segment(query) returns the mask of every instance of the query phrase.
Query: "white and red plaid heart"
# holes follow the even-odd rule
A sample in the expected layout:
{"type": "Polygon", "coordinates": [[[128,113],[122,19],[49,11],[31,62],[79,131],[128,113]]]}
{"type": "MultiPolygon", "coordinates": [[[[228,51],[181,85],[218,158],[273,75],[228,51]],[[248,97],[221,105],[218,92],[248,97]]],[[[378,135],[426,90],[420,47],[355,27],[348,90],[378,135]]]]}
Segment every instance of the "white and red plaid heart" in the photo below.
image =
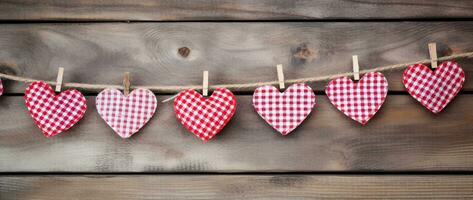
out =
{"type": "Polygon", "coordinates": [[[177,118],[189,131],[200,138],[205,141],[209,140],[222,130],[234,114],[236,109],[236,99],[232,92],[225,88],[217,88],[210,97],[206,98],[194,90],[187,90],[179,93],[174,102],[174,107],[177,118]]]}
{"type": "Polygon", "coordinates": [[[96,105],[98,113],[115,132],[122,138],[128,138],[138,131],[151,119],[155,112],[157,107],[157,101],[155,95],[149,89],[134,89],[128,96],[124,96],[118,89],[104,89],[96,98],[96,105]]]}
{"type": "Polygon", "coordinates": [[[64,91],[57,95],[55,93],[49,84],[39,81],[30,84],[28,88],[26,89],[24,98],[25,98],[26,105],[37,126],[41,129],[43,133],[46,137],[50,137],[67,130],[77,123],[84,115],[87,108],[85,97],[77,90],[71,89],[64,91]]]}
{"type": "Polygon", "coordinates": [[[422,64],[416,64],[408,66],[404,72],[403,81],[404,85],[409,93],[413,97],[424,106],[434,113],[438,113],[456,96],[463,86],[465,79],[465,74],[461,67],[455,61],[447,61],[442,63],[436,68],[434,72],[432,71],[426,66],[422,64]]]}
{"type": "Polygon", "coordinates": [[[263,86],[256,89],[253,95],[253,105],[257,112],[266,122],[283,135],[286,135],[292,131],[301,124],[304,119],[310,114],[315,104],[315,96],[311,87],[305,84],[293,84],[282,93],[276,88],[272,86],[263,86]]]}
{"type": "Polygon", "coordinates": [[[388,91],[388,82],[382,73],[376,72],[366,73],[356,84],[350,78],[344,77],[330,81],[325,90],[326,94],[333,105],[339,110],[352,119],[362,124],[366,124],[375,114],[380,108],[384,102],[388,91]]]}

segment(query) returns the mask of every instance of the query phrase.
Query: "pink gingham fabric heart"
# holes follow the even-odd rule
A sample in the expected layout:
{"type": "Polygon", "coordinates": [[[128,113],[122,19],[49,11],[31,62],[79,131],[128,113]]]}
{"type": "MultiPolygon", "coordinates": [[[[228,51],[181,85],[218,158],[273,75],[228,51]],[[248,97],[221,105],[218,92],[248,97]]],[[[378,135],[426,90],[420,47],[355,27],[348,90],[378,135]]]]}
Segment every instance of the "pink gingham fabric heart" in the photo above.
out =
{"type": "Polygon", "coordinates": [[[96,98],[96,104],[97,110],[102,119],[122,138],[128,138],[137,132],[151,119],[155,112],[157,107],[157,100],[153,92],[147,89],[134,89],[128,96],[124,96],[121,91],[114,89],[104,89],[96,98]]]}
{"type": "Polygon", "coordinates": [[[57,95],[55,93],[49,84],[39,81],[30,84],[28,88],[26,89],[24,97],[27,108],[37,125],[46,137],[50,137],[67,130],[77,123],[84,115],[87,108],[85,97],[76,89],[71,89],[64,91],[57,95]]]}
{"type": "Polygon", "coordinates": [[[429,67],[422,64],[415,64],[408,66],[404,72],[403,81],[404,85],[411,96],[421,103],[425,107],[434,113],[438,113],[445,108],[446,105],[456,96],[463,86],[465,79],[465,74],[462,68],[454,61],[447,61],[442,63],[432,72],[429,67]]]}
{"type": "Polygon", "coordinates": [[[303,122],[311,112],[315,104],[315,96],[311,87],[305,84],[293,84],[282,93],[278,89],[273,86],[263,86],[256,89],[253,95],[253,105],[258,114],[272,127],[283,135],[287,135],[303,122]]]}
{"type": "Polygon", "coordinates": [[[217,88],[210,97],[204,98],[201,94],[194,90],[187,90],[179,93],[174,102],[174,107],[177,118],[185,127],[187,129],[202,140],[207,141],[220,132],[233,116],[236,110],[236,98],[231,91],[225,88],[217,88]]]}
{"type": "Polygon", "coordinates": [[[2,81],[0,78],[0,96],[3,94],[4,90],[2,81]]]}
{"type": "Polygon", "coordinates": [[[362,124],[366,124],[375,114],[380,109],[386,98],[388,90],[388,82],[382,73],[376,72],[366,73],[356,84],[350,78],[346,77],[338,78],[331,81],[328,84],[325,91],[331,103],[339,110],[352,119],[362,124]]]}

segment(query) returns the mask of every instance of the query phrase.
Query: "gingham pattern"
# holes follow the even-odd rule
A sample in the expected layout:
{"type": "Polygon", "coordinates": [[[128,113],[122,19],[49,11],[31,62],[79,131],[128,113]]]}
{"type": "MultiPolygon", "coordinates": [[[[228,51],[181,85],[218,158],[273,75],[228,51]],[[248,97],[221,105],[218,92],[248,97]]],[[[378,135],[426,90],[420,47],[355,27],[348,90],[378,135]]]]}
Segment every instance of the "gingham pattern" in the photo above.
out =
{"type": "Polygon", "coordinates": [[[49,84],[39,81],[30,84],[28,88],[26,89],[24,98],[28,109],[35,122],[46,137],[50,137],[67,130],[77,123],[84,115],[87,108],[85,97],[77,90],[71,89],[64,91],[57,95],[55,93],[49,84]]]}
{"type": "Polygon", "coordinates": [[[409,93],[424,106],[434,113],[438,113],[456,96],[463,86],[465,79],[465,74],[461,67],[455,61],[447,61],[440,64],[433,73],[427,66],[420,64],[409,65],[404,72],[403,81],[404,85],[409,93]]]}
{"type": "Polygon", "coordinates": [[[382,73],[376,72],[366,73],[356,84],[350,78],[344,77],[330,81],[325,91],[332,104],[339,110],[352,119],[362,124],[366,124],[375,114],[380,108],[384,102],[388,91],[388,82],[382,73]]]}
{"type": "Polygon", "coordinates": [[[310,113],[315,105],[315,96],[311,87],[305,84],[293,84],[282,93],[276,88],[272,86],[263,86],[256,89],[253,95],[253,105],[257,112],[266,122],[283,135],[286,135],[295,129],[310,113]]]}
{"type": "Polygon", "coordinates": [[[194,90],[187,90],[179,93],[174,102],[174,108],[177,117],[184,126],[191,132],[203,140],[206,141],[215,136],[228,122],[234,114],[236,109],[236,99],[230,90],[223,88],[217,88],[210,97],[206,98],[194,90]]]}
{"type": "Polygon", "coordinates": [[[151,119],[155,112],[157,107],[157,101],[155,96],[149,89],[134,89],[126,98],[118,89],[104,89],[96,98],[96,105],[98,113],[115,132],[122,138],[128,138],[138,131],[151,119]]]}
{"type": "Polygon", "coordinates": [[[0,97],[3,93],[4,89],[3,88],[3,84],[1,78],[0,81],[0,97]]]}

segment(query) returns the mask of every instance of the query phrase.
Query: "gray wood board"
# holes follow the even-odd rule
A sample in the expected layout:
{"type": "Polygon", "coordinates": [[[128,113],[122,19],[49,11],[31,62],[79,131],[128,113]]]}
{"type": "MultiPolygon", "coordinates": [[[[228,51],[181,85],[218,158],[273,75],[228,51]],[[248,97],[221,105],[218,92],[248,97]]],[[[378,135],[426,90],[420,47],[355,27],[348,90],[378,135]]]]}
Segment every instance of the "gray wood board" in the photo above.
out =
{"type": "Polygon", "coordinates": [[[2,200],[19,199],[53,200],[58,199],[80,199],[84,200],[107,199],[121,200],[140,199],[230,199],[269,199],[273,200],[286,199],[417,199],[473,199],[473,177],[466,175],[444,175],[432,176],[428,175],[368,176],[357,176],[345,175],[341,176],[329,175],[273,175],[268,175],[179,175],[109,175],[87,176],[58,176],[54,175],[46,176],[0,176],[0,194],[2,200]]]}
{"type": "Polygon", "coordinates": [[[120,21],[135,20],[146,21],[217,20],[315,20],[354,19],[430,19],[473,18],[473,1],[465,0],[431,1],[407,0],[382,0],[360,1],[332,0],[319,0],[315,1],[305,0],[294,1],[288,0],[260,0],[256,1],[246,0],[215,0],[211,1],[201,0],[183,1],[161,0],[137,0],[133,1],[111,0],[94,1],[90,0],[45,0],[41,1],[27,0],[1,0],[0,5],[0,20],[67,20],[74,21],[81,20],[85,21],[116,20],[120,21]]]}
{"type": "MultiPolygon", "coordinates": [[[[45,80],[55,81],[58,67],[65,67],[64,82],[121,84],[124,71],[131,71],[132,85],[162,85],[166,86],[179,85],[200,85],[202,81],[202,70],[210,70],[209,84],[246,83],[277,80],[275,64],[284,64],[285,79],[291,79],[327,75],[352,71],[351,55],[359,55],[361,70],[381,66],[420,60],[429,58],[427,43],[437,42],[439,56],[443,56],[463,52],[473,51],[473,22],[403,22],[381,23],[368,22],[358,23],[282,23],[151,23],[37,24],[5,24],[0,26],[0,72],[45,80]],[[190,51],[186,58],[177,51],[182,47],[188,47],[190,51]]],[[[402,70],[385,71],[391,91],[405,91],[402,82],[402,70]]],[[[27,85],[20,83],[6,82],[7,93],[22,93],[27,85]]],[[[466,72],[467,80],[473,79],[473,65],[470,59],[459,62],[466,72]]],[[[318,91],[324,90],[326,83],[321,82],[311,85],[318,91]]],[[[472,91],[473,81],[466,81],[464,90],[472,91]]],[[[239,89],[250,93],[254,88],[239,89]]]]}
{"type": "MultiPolygon", "coordinates": [[[[242,95],[237,98],[238,107],[235,115],[226,127],[214,138],[207,142],[202,141],[187,131],[176,118],[171,103],[160,103],[153,119],[139,133],[128,139],[122,139],[113,132],[97,114],[93,97],[88,98],[88,110],[85,117],[70,130],[51,138],[44,137],[27,112],[22,97],[0,97],[0,168],[0,172],[258,172],[321,171],[418,171],[469,170],[473,169],[473,128],[471,124],[473,117],[473,95],[460,95],[440,114],[434,115],[409,96],[403,95],[389,95],[385,104],[379,112],[367,125],[363,126],[345,116],[330,104],[325,95],[317,95],[317,105],[312,114],[291,134],[283,136],[276,132],[257,115],[251,103],[251,96],[242,95]]],[[[159,96],[159,102],[169,96],[159,96]]]]}

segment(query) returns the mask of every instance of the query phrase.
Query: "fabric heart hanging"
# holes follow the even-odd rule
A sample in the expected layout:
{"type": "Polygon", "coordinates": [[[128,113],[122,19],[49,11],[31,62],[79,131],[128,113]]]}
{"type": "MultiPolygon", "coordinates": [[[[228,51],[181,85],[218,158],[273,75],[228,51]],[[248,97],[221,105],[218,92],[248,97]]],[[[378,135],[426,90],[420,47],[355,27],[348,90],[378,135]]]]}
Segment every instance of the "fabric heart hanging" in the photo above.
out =
{"type": "Polygon", "coordinates": [[[331,103],[339,110],[345,114],[345,115],[362,124],[366,124],[376,113],[380,109],[386,98],[388,90],[388,83],[384,75],[378,72],[366,73],[356,84],[349,77],[343,77],[332,80],[326,87],[325,91],[331,103]]]}
{"type": "Polygon", "coordinates": [[[50,137],[67,130],[77,123],[84,115],[87,108],[85,97],[76,89],[71,89],[64,91],[57,95],[55,93],[49,84],[39,81],[30,84],[28,88],[26,89],[24,97],[27,107],[36,124],[42,131],[46,137],[50,137]]]}
{"type": "Polygon", "coordinates": [[[104,89],[96,98],[96,104],[97,110],[102,119],[122,138],[128,138],[137,132],[151,119],[155,112],[157,107],[157,100],[154,93],[147,89],[134,89],[128,96],[124,96],[118,89],[104,89]]]}
{"type": "Polygon", "coordinates": [[[438,113],[445,108],[446,105],[456,96],[463,86],[465,79],[465,75],[463,70],[455,61],[447,61],[442,63],[433,71],[428,67],[422,64],[415,64],[408,66],[404,72],[403,81],[404,85],[411,96],[421,103],[425,107],[434,113],[438,113]]]}
{"type": "Polygon", "coordinates": [[[274,86],[263,86],[256,89],[253,95],[253,105],[259,115],[272,127],[283,135],[287,135],[303,122],[311,112],[316,103],[314,94],[312,88],[305,84],[293,84],[282,93],[274,86]]]}
{"type": "Polygon", "coordinates": [[[0,78],[0,96],[3,94],[4,90],[2,81],[0,78]]]}
{"type": "Polygon", "coordinates": [[[236,109],[236,99],[232,92],[225,88],[217,88],[209,98],[205,98],[195,90],[187,90],[179,93],[175,99],[174,104],[175,113],[178,119],[185,127],[187,129],[195,135],[205,141],[210,139],[220,132],[233,116],[236,109]]]}

